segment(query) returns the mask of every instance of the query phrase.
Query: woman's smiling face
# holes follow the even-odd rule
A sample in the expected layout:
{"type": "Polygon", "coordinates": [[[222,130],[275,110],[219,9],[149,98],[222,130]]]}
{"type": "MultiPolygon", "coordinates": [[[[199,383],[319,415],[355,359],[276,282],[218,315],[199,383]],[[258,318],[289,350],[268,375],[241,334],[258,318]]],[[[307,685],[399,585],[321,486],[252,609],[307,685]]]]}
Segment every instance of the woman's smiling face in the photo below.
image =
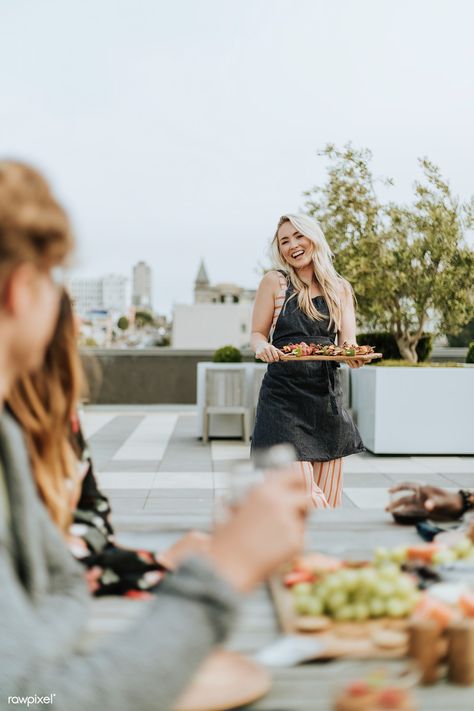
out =
{"type": "Polygon", "coordinates": [[[313,242],[298,231],[290,221],[286,221],[280,226],[277,236],[280,253],[284,260],[295,269],[300,269],[309,265],[312,260],[314,248],[313,242]]]}

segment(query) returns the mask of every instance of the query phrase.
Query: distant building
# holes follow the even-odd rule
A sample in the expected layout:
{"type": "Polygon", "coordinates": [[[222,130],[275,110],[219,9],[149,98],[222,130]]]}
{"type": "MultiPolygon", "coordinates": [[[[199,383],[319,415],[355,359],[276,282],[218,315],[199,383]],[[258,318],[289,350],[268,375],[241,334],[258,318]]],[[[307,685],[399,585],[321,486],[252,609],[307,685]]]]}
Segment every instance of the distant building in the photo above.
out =
{"type": "Polygon", "coordinates": [[[183,349],[216,349],[225,345],[233,345],[238,348],[249,347],[252,310],[256,292],[231,283],[211,285],[203,260],[199,268],[194,287],[194,305],[174,305],[173,314],[172,347],[183,349]]]}
{"type": "Polygon", "coordinates": [[[127,293],[128,281],[126,276],[110,274],[103,277],[97,278],[80,278],[72,279],[69,284],[70,291],[75,304],[76,311],[81,315],[85,315],[90,312],[96,310],[105,310],[117,312],[122,314],[126,312],[128,307],[128,298],[127,293]]]}
{"type": "Polygon", "coordinates": [[[112,344],[113,320],[111,314],[107,309],[91,309],[88,313],[83,315],[81,319],[80,332],[80,341],[81,345],[89,346],[108,347],[112,344]]]}
{"type": "Polygon", "coordinates": [[[132,302],[135,307],[152,308],[152,272],[150,267],[145,261],[139,261],[133,268],[132,302]]]}
{"type": "Polygon", "coordinates": [[[249,348],[251,319],[253,305],[250,301],[241,303],[202,303],[190,305],[175,305],[173,310],[172,341],[173,348],[182,349],[209,349],[213,350],[225,345],[232,345],[238,348],[249,348]]]}
{"type": "Polygon", "coordinates": [[[124,313],[127,311],[129,304],[129,300],[127,296],[128,279],[124,276],[111,274],[103,277],[102,281],[103,295],[103,308],[113,311],[124,313]]]}
{"type": "Polygon", "coordinates": [[[102,307],[102,283],[101,279],[85,278],[83,279],[74,279],[70,281],[69,286],[70,292],[75,304],[75,309],[79,314],[84,315],[90,311],[102,307]]]}
{"type": "Polygon", "coordinates": [[[233,283],[219,283],[211,286],[207,273],[204,261],[201,261],[194,287],[194,303],[225,303],[229,304],[244,303],[253,303],[256,294],[256,290],[252,290],[241,287],[233,283]]]}

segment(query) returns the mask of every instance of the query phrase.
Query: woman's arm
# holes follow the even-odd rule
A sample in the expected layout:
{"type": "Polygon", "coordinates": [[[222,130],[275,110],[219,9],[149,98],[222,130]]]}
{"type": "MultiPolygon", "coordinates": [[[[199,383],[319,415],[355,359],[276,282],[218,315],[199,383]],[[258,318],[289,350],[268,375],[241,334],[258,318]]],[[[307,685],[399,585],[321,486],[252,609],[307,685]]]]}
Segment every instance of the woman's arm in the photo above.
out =
{"type": "MultiPolygon", "coordinates": [[[[342,314],[340,330],[338,332],[338,345],[342,345],[345,341],[350,344],[357,345],[356,334],[356,318],[353,293],[349,283],[346,281],[342,288],[341,302],[342,314]]],[[[348,365],[353,368],[357,368],[363,366],[365,361],[357,360],[348,362],[348,365]]]]}
{"type": "Polygon", "coordinates": [[[342,316],[340,329],[338,332],[338,345],[341,345],[345,342],[356,345],[356,321],[354,301],[350,285],[346,282],[342,288],[341,300],[342,316]]]}
{"type": "Polygon", "coordinates": [[[264,275],[257,291],[253,312],[250,344],[252,349],[255,353],[256,357],[266,362],[274,362],[280,360],[280,351],[268,342],[268,338],[272,324],[275,305],[275,300],[278,293],[279,285],[279,278],[277,272],[271,271],[264,275]]]}

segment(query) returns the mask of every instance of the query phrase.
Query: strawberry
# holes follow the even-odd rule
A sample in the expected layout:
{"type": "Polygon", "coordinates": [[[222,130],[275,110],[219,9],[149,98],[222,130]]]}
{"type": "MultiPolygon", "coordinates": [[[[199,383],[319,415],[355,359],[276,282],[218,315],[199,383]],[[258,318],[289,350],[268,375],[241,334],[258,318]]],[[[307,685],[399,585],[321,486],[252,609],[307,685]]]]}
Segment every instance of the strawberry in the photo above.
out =
{"type": "Polygon", "coordinates": [[[285,586],[292,587],[297,584],[304,582],[308,582],[312,583],[316,581],[316,576],[312,572],[305,570],[295,570],[285,576],[284,581],[285,586]]]}
{"type": "Polygon", "coordinates": [[[403,689],[397,688],[387,688],[380,693],[377,700],[379,705],[381,709],[393,710],[400,709],[404,701],[406,701],[406,693],[403,689]]]}
{"type": "Polygon", "coordinates": [[[355,681],[350,684],[347,688],[347,695],[354,697],[362,697],[371,693],[370,685],[366,682],[361,680],[359,681],[355,681]]]}

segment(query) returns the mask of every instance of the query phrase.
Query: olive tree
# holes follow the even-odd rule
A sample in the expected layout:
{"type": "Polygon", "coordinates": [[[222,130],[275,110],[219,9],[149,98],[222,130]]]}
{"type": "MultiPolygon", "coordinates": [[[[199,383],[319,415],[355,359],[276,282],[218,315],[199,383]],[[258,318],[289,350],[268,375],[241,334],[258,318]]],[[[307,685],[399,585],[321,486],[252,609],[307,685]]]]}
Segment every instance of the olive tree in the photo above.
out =
{"type": "Polygon", "coordinates": [[[357,297],[359,313],[366,327],[390,331],[395,338],[402,357],[413,362],[417,361],[416,347],[425,330],[456,334],[474,315],[473,281],[474,271],[474,253],[466,241],[466,233],[473,225],[472,203],[463,203],[455,196],[435,165],[426,158],[419,160],[422,177],[414,183],[414,200],[408,205],[384,202],[378,197],[377,187],[383,183],[392,184],[390,180],[375,180],[370,167],[371,151],[355,149],[349,143],[342,151],[329,144],[322,153],[329,161],[327,179],[324,185],[315,187],[305,193],[307,213],[317,217],[335,254],[335,267],[352,283],[357,297]]]}

